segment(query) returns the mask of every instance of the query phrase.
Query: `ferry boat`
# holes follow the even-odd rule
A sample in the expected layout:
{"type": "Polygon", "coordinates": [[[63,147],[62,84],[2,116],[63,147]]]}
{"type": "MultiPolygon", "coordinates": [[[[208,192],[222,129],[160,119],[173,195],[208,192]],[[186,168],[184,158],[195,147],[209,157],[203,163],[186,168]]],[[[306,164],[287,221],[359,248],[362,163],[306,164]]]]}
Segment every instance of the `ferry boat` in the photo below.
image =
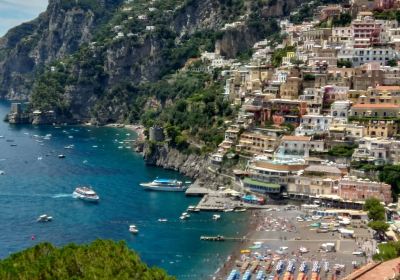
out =
{"type": "Polygon", "coordinates": [[[181,181],[168,179],[155,179],[154,181],[147,183],[141,183],[140,186],[141,186],[147,190],[162,191],[169,191],[174,192],[185,191],[188,187],[188,185],[184,185],[181,181]]]}
{"type": "Polygon", "coordinates": [[[73,193],[73,197],[76,198],[91,202],[97,202],[99,201],[99,197],[93,189],[89,187],[77,187],[73,193]]]}

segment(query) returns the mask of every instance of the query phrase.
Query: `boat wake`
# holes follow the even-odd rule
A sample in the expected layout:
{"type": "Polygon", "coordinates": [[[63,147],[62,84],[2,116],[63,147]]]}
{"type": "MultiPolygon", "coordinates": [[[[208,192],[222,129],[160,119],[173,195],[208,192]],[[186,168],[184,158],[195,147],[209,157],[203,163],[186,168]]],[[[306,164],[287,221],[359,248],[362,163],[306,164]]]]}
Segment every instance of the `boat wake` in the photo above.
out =
{"type": "Polygon", "coordinates": [[[73,195],[71,194],[55,194],[57,195],[53,195],[52,198],[64,198],[71,197],[72,199],[73,195]]]}

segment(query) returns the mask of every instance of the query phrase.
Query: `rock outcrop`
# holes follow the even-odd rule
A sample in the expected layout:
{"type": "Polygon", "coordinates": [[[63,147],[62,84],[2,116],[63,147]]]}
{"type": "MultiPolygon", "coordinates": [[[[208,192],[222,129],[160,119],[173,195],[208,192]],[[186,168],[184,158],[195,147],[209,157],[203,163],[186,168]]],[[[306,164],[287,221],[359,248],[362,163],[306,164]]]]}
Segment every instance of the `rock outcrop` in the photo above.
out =
{"type": "Polygon", "coordinates": [[[210,164],[208,159],[205,155],[185,154],[175,149],[170,147],[166,144],[158,144],[146,143],[144,146],[143,153],[146,164],[157,166],[177,171],[187,176],[198,180],[203,185],[211,189],[217,189],[218,187],[231,185],[231,179],[222,176],[218,173],[210,170],[210,164]]]}

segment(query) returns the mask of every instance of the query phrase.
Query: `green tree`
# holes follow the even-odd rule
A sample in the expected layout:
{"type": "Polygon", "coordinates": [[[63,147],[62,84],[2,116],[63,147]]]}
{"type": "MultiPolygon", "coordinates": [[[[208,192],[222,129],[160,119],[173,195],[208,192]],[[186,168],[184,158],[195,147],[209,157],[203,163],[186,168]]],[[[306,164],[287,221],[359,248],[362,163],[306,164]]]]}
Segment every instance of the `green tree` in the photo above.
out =
{"type": "Polygon", "coordinates": [[[395,59],[391,59],[387,61],[387,65],[393,67],[397,66],[398,65],[398,61],[395,59]]]}
{"type": "Polygon", "coordinates": [[[49,243],[42,243],[18,253],[12,255],[7,258],[0,261],[0,279],[5,280],[12,280],[16,279],[23,280],[42,279],[42,280],[65,279],[95,279],[104,280],[113,279],[126,280],[130,279],[153,280],[173,280],[174,278],[167,275],[164,271],[157,268],[150,268],[141,261],[137,254],[130,250],[123,241],[117,243],[113,241],[103,240],[97,240],[92,243],[87,245],[80,245],[70,244],[60,248],[55,247],[49,243]]]}
{"type": "Polygon", "coordinates": [[[371,198],[366,199],[363,209],[368,212],[368,218],[373,221],[385,221],[385,209],[383,205],[381,204],[379,199],[373,197],[371,198]]]}
{"type": "Polygon", "coordinates": [[[343,59],[339,59],[337,62],[337,67],[341,68],[345,67],[346,68],[350,68],[352,67],[352,63],[349,61],[343,59]]]}
{"type": "Polygon", "coordinates": [[[374,230],[378,232],[383,233],[387,231],[390,225],[383,221],[372,221],[368,223],[368,226],[374,230]]]}

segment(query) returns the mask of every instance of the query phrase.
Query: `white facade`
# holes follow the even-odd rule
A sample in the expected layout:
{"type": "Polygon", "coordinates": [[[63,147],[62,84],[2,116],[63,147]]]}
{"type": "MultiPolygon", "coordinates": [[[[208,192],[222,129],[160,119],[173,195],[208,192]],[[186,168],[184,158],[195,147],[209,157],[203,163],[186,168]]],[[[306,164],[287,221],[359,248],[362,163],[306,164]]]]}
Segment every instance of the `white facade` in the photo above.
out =
{"type": "Polygon", "coordinates": [[[345,121],[347,121],[348,113],[349,115],[349,110],[351,106],[351,102],[347,100],[339,100],[341,101],[336,101],[332,103],[331,108],[331,116],[335,119],[339,119],[345,121]]]}
{"type": "Polygon", "coordinates": [[[304,115],[301,119],[300,126],[296,128],[295,133],[297,135],[312,135],[326,132],[329,128],[333,118],[332,116],[316,115],[304,115]]]}
{"type": "Polygon", "coordinates": [[[397,52],[392,48],[341,48],[338,54],[338,60],[343,59],[352,62],[353,67],[359,66],[365,63],[376,62],[383,66],[386,65],[387,61],[393,59],[397,57],[397,52]]]}

